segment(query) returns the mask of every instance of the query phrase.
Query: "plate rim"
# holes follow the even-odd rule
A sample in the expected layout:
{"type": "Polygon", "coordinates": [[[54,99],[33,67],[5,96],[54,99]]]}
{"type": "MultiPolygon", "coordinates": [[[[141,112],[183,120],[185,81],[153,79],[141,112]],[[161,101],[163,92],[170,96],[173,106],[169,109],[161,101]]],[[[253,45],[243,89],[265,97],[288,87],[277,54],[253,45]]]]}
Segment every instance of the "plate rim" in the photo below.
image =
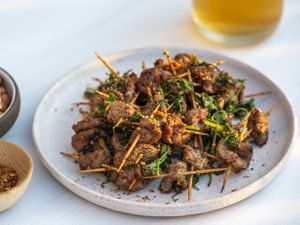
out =
{"type": "MultiPolygon", "coordinates": [[[[169,46],[168,49],[174,51],[198,51],[222,58],[226,58],[235,63],[241,64],[254,72],[273,85],[284,99],[291,114],[293,128],[292,126],[291,130],[293,134],[286,151],[277,164],[267,173],[248,185],[234,192],[229,193],[225,195],[209,199],[194,202],[170,204],[138,202],[123,199],[119,199],[105,195],[82,186],[66,176],[61,172],[48,160],[44,157],[40,148],[36,135],[38,127],[37,122],[39,115],[39,113],[42,109],[43,103],[47,97],[64,79],[68,79],[69,76],[72,76],[73,72],[94,61],[93,59],[80,64],[62,75],[61,77],[51,84],[40,100],[34,114],[32,128],[32,134],[34,147],[40,159],[49,172],[65,187],[80,197],[97,205],[117,211],[137,215],[157,217],[173,217],[198,214],[216,210],[222,208],[232,205],[249,197],[263,188],[274,179],[277,174],[281,171],[289,156],[293,148],[297,134],[297,119],[293,108],[288,98],[277,84],[269,77],[255,68],[241,61],[227,55],[204,49],[183,47],[175,47],[169,46]],[[181,213],[174,209],[183,207],[187,209],[198,207],[219,201],[221,198],[226,204],[220,204],[219,206],[209,207],[209,209],[194,211],[185,210],[181,213]],[[96,198],[89,197],[84,194],[89,194],[96,195],[96,198]],[[114,208],[114,204],[121,204],[123,207],[114,208]],[[103,200],[102,204],[97,203],[99,199],[103,200]],[[144,208],[140,210],[135,210],[137,208],[142,206],[144,208]],[[129,205],[135,208],[135,209],[130,209],[129,205]],[[105,206],[103,203],[110,203],[105,206]],[[173,210],[176,214],[171,214],[173,210]],[[157,211],[158,209],[162,212],[157,211]]],[[[136,53],[142,52],[163,50],[164,47],[148,47],[144,48],[127,49],[120,51],[112,52],[103,56],[106,58],[116,57],[124,55],[130,55],[136,53]]]]}

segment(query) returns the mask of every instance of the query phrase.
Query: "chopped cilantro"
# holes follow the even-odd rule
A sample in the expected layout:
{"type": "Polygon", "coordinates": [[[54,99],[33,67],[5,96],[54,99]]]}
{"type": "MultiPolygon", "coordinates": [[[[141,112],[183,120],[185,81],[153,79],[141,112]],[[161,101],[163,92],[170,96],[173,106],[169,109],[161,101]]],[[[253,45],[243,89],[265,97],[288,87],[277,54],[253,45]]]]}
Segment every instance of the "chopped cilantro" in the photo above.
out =
{"type": "Polygon", "coordinates": [[[110,92],[108,95],[109,95],[109,98],[105,100],[105,104],[110,104],[115,101],[119,100],[117,97],[110,92]]]}
{"type": "Polygon", "coordinates": [[[225,140],[225,141],[228,145],[229,147],[233,148],[238,147],[239,143],[237,139],[235,138],[237,137],[232,136],[228,136],[225,140]]]}
{"type": "Polygon", "coordinates": [[[129,118],[129,119],[131,122],[135,122],[139,120],[142,116],[142,113],[138,111],[134,112],[129,118]]]}
{"type": "Polygon", "coordinates": [[[160,151],[160,158],[157,159],[151,163],[146,166],[146,171],[151,174],[159,175],[160,171],[160,169],[167,160],[171,152],[170,151],[170,147],[168,145],[164,144],[163,144],[160,151]]]}

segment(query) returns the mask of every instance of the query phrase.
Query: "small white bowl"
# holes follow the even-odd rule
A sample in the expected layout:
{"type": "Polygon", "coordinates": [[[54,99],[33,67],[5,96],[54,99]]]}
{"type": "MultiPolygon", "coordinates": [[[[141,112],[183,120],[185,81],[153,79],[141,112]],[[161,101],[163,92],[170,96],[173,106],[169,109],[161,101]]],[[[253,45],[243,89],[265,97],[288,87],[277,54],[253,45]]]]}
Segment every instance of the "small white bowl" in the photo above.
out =
{"type": "Polygon", "coordinates": [[[5,210],[13,206],[22,196],[27,188],[32,176],[33,169],[33,165],[32,160],[29,154],[24,150],[20,147],[12,143],[4,141],[0,141],[0,164],[15,169],[18,175],[18,181],[16,186],[9,190],[5,192],[0,193],[0,212],[5,210]]]}

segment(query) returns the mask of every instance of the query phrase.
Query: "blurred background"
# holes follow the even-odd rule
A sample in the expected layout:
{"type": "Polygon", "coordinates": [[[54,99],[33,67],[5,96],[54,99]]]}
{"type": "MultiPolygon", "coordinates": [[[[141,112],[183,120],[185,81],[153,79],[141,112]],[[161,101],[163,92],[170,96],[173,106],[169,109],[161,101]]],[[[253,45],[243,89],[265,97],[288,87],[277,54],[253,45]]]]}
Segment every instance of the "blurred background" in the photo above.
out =
{"type": "MultiPolygon", "coordinates": [[[[20,88],[22,99],[21,113],[15,125],[2,139],[19,144],[29,151],[34,160],[35,170],[31,184],[32,192],[36,193],[37,199],[31,199],[33,195],[25,195],[22,201],[29,204],[25,208],[18,204],[15,208],[0,215],[0,224],[29,224],[33,221],[40,221],[47,218],[47,224],[58,222],[68,225],[70,221],[77,221],[76,214],[85,217],[87,222],[92,222],[95,218],[109,220],[115,223],[122,220],[124,224],[158,223],[175,223],[182,221],[188,224],[200,220],[212,223],[218,221],[247,224],[260,222],[266,224],[280,224],[288,222],[293,223],[300,220],[300,194],[297,182],[300,178],[297,174],[300,156],[296,148],[292,153],[287,168],[265,189],[249,199],[231,207],[208,214],[178,219],[154,219],[135,217],[114,212],[98,207],[77,197],[60,185],[46,170],[41,164],[34,150],[31,135],[31,129],[33,114],[42,96],[51,85],[62,75],[76,66],[94,58],[95,51],[103,55],[119,50],[157,46],[165,47],[174,46],[207,49],[231,56],[249,64],[266,74],[280,86],[289,98],[299,119],[300,113],[299,91],[300,87],[300,0],[284,0],[282,15],[277,28],[270,36],[259,42],[242,45],[227,44],[211,41],[202,35],[192,19],[192,1],[186,0],[63,0],[0,0],[0,66],[9,72],[16,80],[20,88]],[[57,215],[58,206],[63,214],[57,215]],[[243,216],[235,217],[242,212],[243,216]],[[264,211],[267,206],[268,212],[264,211]]],[[[278,0],[269,0],[270,8],[278,0]]]]}

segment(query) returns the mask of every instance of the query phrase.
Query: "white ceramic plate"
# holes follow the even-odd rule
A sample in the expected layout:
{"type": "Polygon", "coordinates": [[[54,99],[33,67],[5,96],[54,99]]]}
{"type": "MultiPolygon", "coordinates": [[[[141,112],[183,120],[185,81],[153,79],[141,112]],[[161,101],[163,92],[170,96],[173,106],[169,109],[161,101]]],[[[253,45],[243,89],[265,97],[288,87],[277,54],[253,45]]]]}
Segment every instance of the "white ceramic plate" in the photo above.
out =
{"type": "MultiPolygon", "coordinates": [[[[253,93],[265,90],[272,91],[271,95],[256,98],[256,105],[266,112],[272,106],[274,110],[269,118],[270,126],[269,142],[262,148],[255,147],[254,156],[248,170],[232,175],[223,193],[219,193],[224,175],[214,176],[211,187],[207,188],[208,176],[202,176],[198,185],[199,191],[193,190],[192,201],[188,202],[186,191],[177,196],[178,201],[174,202],[171,198],[172,194],[161,194],[158,190],[159,180],[153,181],[146,189],[133,193],[122,191],[116,191],[114,184],[107,184],[101,187],[103,175],[97,174],[82,175],[78,173],[78,165],[72,160],[61,156],[58,152],[73,152],[70,144],[73,133],[71,125],[81,118],[73,103],[82,101],[82,95],[87,87],[94,87],[98,85],[90,78],[95,77],[105,79],[106,68],[96,59],[76,68],[64,76],[46,93],[36,111],[33,123],[33,137],[37,151],[43,163],[57,180],[70,190],[85,199],[101,206],[119,211],[138,215],[155,216],[179,216],[196,214],[210,211],[228,206],[244,199],[258,191],[271,181],[279,172],[286,161],[294,141],[296,125],[294,113],[287,99],[280,89],[268,78],[256,70],[236,60],[214,53],[202,50],[178,48],[169,48],[171,55],[182,52],[196,53],[204,60],[211,62],[225,59],[227,63],[220,67],[239,78],[248,79],[246,93],[253,93]]],[[[150,48],[119,52],[105,57],[116,70],[123,72],[132,69],[138,73],[141,69],[141,60],[145,61],[147,65],[152,66],[154,60],[162,56],[163,48],[150,48]]]]}

